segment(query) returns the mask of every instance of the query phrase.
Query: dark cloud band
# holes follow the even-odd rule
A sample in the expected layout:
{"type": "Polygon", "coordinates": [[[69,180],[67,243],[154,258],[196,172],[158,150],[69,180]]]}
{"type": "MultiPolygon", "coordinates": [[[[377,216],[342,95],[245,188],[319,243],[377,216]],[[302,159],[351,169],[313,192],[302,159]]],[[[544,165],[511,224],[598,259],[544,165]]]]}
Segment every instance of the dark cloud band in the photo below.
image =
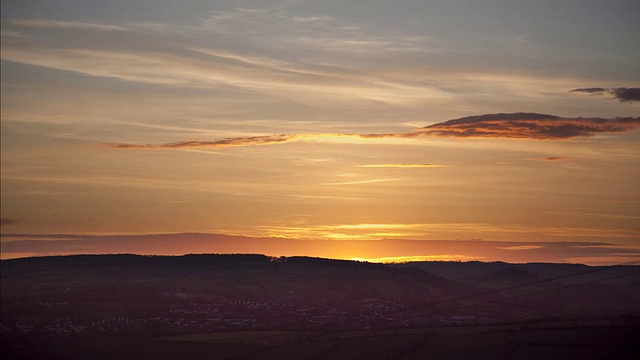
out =
{"type": "Polygon", "coordinates": [[[531,113],[511,113],[509,114],[495,114],[466,117],[428,126],[418,131],[421,133],[431,135],[457,137],[486,137],[547,140],[560,139],[567,139],[577,137],[593,136],[599,133],[618,133],[632,130],[640,126],[640,118],[617,118],[613,119],[593,118],[563,118],[551,115],[531,113]]]}
{"type": "Polygon", "coordinates": [[[8,218],[1,218],[0,221],[0,225],[12,225],[16,223],[16,220],[15,220],[8,218]]]}
{"type": "Polygon", "coordinates": [[[548,140],[559,140],[580,137],[592,136],[601,133],[620,133],[629,131],[640,127],[640,118],[616,118],[612,119],[594,118],[564,118],[552,115],[532,113],[502,113],[465,117],[431,125],[406,133],[366,134],[327,133],[311,134],[284,134],[227,138],[214,141],[193,140],[162,144],[107,144],[111,147],[125,149],[173,149],[196,148],[218,148],[278,144],[316,138],[351,137],[365,139],[394,138],[412,138],[430,136],[436,136],[466,138],[502,138],[548,140]]]}
{"type": "Polygon", "coordinates": [[[574,92],[591,94],[602,95],[610,95],[617,99],[621,102],[636,102],[640,101],[640,88],[628,88],[624,87],[612,88],[592,87],[594,88],[580,88],[571,90],[570,92],[574,92]]]}

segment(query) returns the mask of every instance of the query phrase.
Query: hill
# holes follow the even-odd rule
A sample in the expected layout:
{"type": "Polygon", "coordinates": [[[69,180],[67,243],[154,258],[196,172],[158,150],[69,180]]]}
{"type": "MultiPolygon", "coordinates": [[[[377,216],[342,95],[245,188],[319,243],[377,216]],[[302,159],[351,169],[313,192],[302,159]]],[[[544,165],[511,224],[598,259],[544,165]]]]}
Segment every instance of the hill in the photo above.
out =
{"type": "MultiPolygon", "coordinates": [[[[364,331],[367,337],[385,331],[401,335],[412,329],[458,326],[513,326],[517,324],[573,324],[577,321],[596,322],[600,325],[634,324],[640,316],[638,293],[640,266],[590,267],[582,265],[424,262],[401,264],[383,264],[304,257],[271,257],[254,254],[205,254],[178,256],[90,255],[26,258],[1,261],[2,351],[8,354],[22,354],[35,348],[47,350],[80,345],[197,333],[256,333],[285,332],[289,335],[263,343],[260,336],[249,342],[276,345],[309,340],[310,335],[317,339],[353,331],[364,331]]],[[[412,339],[421,344],[427,338],[420,331],[398,341],[412,339]]]]}

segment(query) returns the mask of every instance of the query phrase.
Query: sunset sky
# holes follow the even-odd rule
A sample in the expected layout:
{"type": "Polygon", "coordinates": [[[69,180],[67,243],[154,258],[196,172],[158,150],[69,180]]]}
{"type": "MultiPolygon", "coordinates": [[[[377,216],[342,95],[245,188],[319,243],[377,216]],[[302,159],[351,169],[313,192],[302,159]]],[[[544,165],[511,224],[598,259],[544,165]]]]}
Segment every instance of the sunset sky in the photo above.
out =
{"type": "Polygon", "coordinates": [[[376,0],[179,0],[2,0],[1,5],[1,206],[2,258],[54,254],[134,252],[148,254],[179,254],[199,252],[239,252],[395,261],[411,259],[542,261],[611,264],[640,258],[640,6],[638,0],[526,1],[505,0],[443,1],[415,0],[380,1],[376,0]]]}

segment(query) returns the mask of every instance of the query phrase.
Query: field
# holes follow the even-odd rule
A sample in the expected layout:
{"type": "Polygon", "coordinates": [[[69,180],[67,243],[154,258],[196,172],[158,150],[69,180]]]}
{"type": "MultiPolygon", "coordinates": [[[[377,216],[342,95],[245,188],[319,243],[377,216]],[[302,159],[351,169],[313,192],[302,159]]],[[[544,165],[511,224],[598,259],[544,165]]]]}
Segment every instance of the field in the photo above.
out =
{"type": "Polygon", "coordinates": [[[115,341],[83,345],[55,347],[44,349],[35,349],[17,354],[6,354],[8,359],[75,359],[88,358],[100,360],[105,359],[151,359],[155,360],[174,359],[209,359],[213,360],[236,359],[262,360],[273,359],[400,359],[404,360],[423,359],[512,359],[517,360],[550,358],[585,359],[637,359],[640,355],[640,326],[612,326],[530,329],[517,325],[457,327],[326,333],[319,334],[297,331],[259,331],[189,334],[128,341],[115,341]]]}

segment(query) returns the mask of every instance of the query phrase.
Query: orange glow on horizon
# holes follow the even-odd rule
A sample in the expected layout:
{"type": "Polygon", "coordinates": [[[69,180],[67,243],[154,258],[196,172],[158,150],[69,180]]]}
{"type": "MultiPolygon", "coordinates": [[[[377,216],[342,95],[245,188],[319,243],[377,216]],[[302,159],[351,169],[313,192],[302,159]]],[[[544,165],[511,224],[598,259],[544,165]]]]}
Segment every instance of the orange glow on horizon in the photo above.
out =
{"type": "Polygon", "coordinates": [[[444,254],[442,255],[421,255],[399,256],[390,257],[368,258],[357,258],[359,257],[344,259],[349,260],[376,263],[404,263],[409,262],[432,261],[466,261],[481,260],[486,257],[477,257],[461,255],[452,255],[444,254]]]}

